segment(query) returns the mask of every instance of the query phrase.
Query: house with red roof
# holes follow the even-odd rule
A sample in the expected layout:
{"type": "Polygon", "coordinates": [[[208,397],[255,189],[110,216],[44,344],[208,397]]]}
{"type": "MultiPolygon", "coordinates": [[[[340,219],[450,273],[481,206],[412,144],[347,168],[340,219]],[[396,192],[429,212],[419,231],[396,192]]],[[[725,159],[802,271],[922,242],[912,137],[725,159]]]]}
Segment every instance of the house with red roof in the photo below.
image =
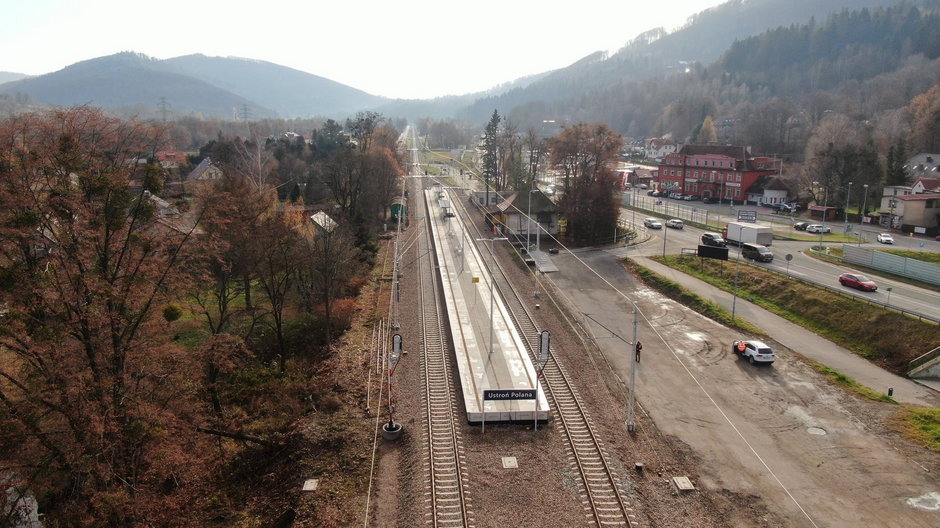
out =
{"type": "Polygon", "coordinates": [[[750,153],[749,147],[726,145],[684,145],[677,152],[666,155],[659,167],[659,188],[666,191],[692,195],[702,199],[715,197],[742,203],[747,202],[749,190],[764,176],[779,174],[776,168],[779,160],[765,156],[755,156],[750,153]]]}

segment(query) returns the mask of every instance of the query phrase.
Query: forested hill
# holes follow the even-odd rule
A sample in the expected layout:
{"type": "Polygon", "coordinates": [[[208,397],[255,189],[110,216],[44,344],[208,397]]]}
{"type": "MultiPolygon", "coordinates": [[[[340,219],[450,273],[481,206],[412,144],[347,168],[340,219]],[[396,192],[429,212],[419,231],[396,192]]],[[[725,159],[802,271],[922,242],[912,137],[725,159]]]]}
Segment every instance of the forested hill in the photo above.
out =
{"type": "MultiPolygon", "coordinates": [[[[642,34],[609,58],[598,52],[567,68],[558,70],[525,88],[512,91],[498,97],[481,98],[462,112],[460,117],[477,122],[485,122],[495,108],[505,115],[512,115],[521,126],[530,126],[545,119],[559,119],[609,122],[610,111],[618,104],[648,104],[657,99],[654,94],[630,93],[634,90],[659,89],[641,81],[663,78],[693,70],[699,65],[711,65],[739,41],[743,41],[779,27],[822,27],[831,16],[846,10],[858,11],[867,7],[870,12],[885,7],[912,3],[899,0],[732,0],[691,17],[684,27],[671,33],[655,30],[642,34]]],[[[649,116],[623,115],[617,128],[621,132],[628,132],[630,122],[636,120],[636,126],[651,126],[649,116]]],[[[884,38],[885,32],[896,35],[904,31],[898,27],[883,27],[881,32],[874,32],[869,38],[884,38]]],[[[938,0],[913,0],[926,11],[937,6],[938,0]]],[[[835,53],[854,46],[847,34],[841,42],[842,48],[833,47],[835,53]]],[[[740,49],[746,57],[750,48],[740,49]]],[[[637,130],[641,135],[649,132],[637,130]]]]}
{"type": "Polygon", "coordinates": [[[153,117],[161,104],[169,109],[171,117],[196,116],[230,119],[244,110],[251,119],[271,117],[307,117],[320,115],[341,117],[384,103],[384,99],[321,77],[264,61],[236,58],[193,55],[163,60],[132,52],[123,52],[76,63],[56,72],[0,84],[0,95],[28,94],[36,103],[66,106],[88,104],[130,114],[153,117]]]}
{"type": "Polygon", "coordinates": [[[863,81],[898,69],[913,55],[921,55],[928,59],[940,58],[940,12],[924,12],[908,4],[884,9],[845,11],[832,16],[825,24],[809,24],[778,29],[735,43],[710,70],[730,73],[735,81],[746,83],[751,90],[779,96],[800,96],[808,91],[837,89],[848,81],[863,81]]]}

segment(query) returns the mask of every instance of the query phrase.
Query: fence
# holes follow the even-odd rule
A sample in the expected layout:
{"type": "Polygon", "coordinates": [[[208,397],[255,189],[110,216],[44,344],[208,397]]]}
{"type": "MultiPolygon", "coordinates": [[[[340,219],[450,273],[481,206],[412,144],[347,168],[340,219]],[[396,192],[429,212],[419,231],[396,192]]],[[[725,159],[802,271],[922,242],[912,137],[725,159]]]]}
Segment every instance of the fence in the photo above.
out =
{"type": "Polygon", "coordinates": [[[843,261],[850,263],[884,271],[935,285],[940,285],[940,266],[923,261],[879,251],[848,245],[843,245],[843,261]]]}

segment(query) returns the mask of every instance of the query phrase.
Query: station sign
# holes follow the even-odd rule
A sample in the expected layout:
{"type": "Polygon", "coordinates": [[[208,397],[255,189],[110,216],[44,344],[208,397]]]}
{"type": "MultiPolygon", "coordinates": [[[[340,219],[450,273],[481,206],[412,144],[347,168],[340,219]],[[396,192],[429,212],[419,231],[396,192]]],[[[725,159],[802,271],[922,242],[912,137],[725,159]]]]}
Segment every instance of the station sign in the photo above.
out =
{"type": "Polygon", "coordinates": [[[531,400],[536,399],[536,389],[492,389],[483,391],[483,400],[531,400]]]}

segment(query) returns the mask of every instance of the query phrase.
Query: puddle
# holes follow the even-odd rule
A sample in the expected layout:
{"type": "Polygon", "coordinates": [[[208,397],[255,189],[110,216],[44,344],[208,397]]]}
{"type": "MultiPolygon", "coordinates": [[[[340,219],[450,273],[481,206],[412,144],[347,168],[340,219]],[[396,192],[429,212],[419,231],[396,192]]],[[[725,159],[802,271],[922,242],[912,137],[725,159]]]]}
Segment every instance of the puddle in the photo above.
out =
{"type": "Polygon", "coordinates": [[[910,498],[905,501],[908,505],[916,508],[933,511],[937,511],[940,510],[940,493],[936,492],[932,492],[921,496],[920,497],[910,498]]]}
{"type": "Polygon", "coordinates": [[[808,433],[812,435],[817,435],[821,436],[827,434],[827,431],[821,428],[817,427],[809,427],[807,430],[808,433]]]}

